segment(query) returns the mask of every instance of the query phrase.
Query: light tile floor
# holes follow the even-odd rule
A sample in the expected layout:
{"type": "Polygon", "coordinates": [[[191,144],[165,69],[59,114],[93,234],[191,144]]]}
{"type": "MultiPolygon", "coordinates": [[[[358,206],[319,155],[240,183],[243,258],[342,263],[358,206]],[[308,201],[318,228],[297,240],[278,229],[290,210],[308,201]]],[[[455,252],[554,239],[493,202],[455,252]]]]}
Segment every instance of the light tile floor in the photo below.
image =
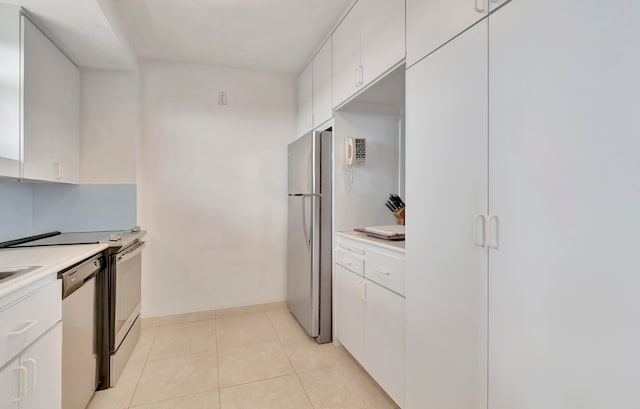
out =
{"type": "Polygon", "coordinates": [[[251,308],[154,320],[150,322],[151,327],[143,328],[140,340],[116,387],[95,394],[88,408],[93,409],[305,409],[393,409],[397,407],[343,348],[330,344],[318,345],[304,333],[287,309],[270,308],[251,308]]]}

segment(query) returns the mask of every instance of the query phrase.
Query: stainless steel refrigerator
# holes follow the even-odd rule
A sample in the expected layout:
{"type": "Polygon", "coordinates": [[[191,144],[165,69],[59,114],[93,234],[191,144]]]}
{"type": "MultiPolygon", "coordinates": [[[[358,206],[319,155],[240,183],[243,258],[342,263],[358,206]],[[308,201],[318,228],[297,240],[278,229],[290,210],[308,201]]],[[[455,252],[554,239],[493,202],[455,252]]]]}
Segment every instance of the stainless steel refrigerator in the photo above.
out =
{"type": "Polygon", "coordinates": [[[288,145],[288,238],[287,261],[287,298],[289,309],[307,333],[320,344],[332,341],[331,281],[332,231],[331,196],[332,188],[332,131],[311,132],[288,145]]]}

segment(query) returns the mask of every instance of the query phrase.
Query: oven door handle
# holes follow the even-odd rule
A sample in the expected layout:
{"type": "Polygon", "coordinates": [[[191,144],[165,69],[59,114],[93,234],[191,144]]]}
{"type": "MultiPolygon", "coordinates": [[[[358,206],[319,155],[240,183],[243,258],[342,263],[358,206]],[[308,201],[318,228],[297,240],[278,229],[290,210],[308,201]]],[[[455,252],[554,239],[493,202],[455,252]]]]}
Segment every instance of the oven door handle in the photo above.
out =
{"type": "Polygon", "coordinates": [[[123,263],[139,255],[142,251],[146,245],[146,242],[139,242],[133,249],[121,255],[117,256],[116,262],[119,264],[123,263]]]}

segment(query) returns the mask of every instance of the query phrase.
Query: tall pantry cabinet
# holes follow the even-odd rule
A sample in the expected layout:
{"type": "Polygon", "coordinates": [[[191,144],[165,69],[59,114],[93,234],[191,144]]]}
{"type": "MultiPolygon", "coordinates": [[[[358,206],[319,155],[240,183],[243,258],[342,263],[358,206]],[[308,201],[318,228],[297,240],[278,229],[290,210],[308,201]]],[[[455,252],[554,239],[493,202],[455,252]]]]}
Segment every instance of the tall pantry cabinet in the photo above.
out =
{"type": "MultiPolygon", "coordinates": [[[[636,120],[640,107],[640,27],[640,3],[636,2],[512,0],[407,70],[407,201],[416,209],[407,228],[407,373],[406,408],[568,409],[633,408],[640,400],[638,368],[640,364],[640,283],[637,233],[640,229],[640,137],[636,120]]],[[[407,49],[419,40],[408,25],[407,49]]]]}

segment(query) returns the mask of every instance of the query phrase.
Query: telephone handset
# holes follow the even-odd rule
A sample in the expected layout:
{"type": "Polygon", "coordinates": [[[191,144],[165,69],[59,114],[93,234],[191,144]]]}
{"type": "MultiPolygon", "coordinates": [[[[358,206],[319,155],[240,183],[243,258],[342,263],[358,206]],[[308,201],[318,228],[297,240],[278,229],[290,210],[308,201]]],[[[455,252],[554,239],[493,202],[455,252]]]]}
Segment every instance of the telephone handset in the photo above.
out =
{"type": "Polygon", "coordinates": [[[345,138],[345,165],[350,166],[360,164],[364,164],[366,156],[366,142],[364,138],[345,138]]]}

